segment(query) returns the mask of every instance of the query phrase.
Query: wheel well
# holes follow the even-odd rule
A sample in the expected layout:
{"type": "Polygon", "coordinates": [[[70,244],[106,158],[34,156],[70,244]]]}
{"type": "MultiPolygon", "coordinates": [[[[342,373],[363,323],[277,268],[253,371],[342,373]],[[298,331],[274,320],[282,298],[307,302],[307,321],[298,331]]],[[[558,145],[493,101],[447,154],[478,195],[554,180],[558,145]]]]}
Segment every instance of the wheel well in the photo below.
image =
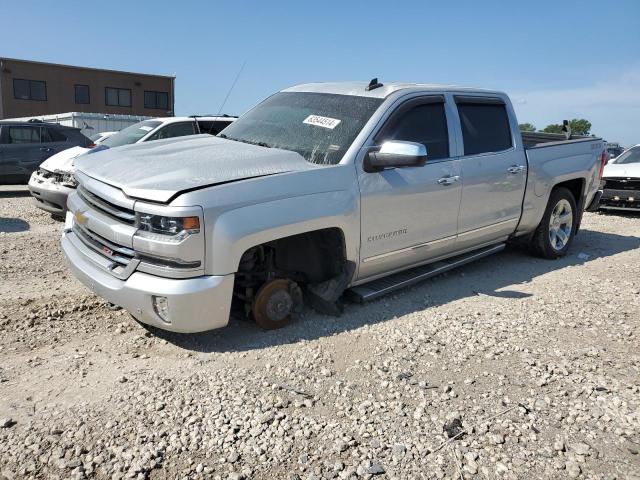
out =
{"type": "Polygon", "coordinates": [[[581,206],[583,199],[584,186],[585,182],[584,179],[573,179],[558,184],[554,186],[554,190],[559,187],[564,187],[570,190],[573,195],[579,210],[581,206]]]}
{"type": "Polygon", "coordinates": [[[577,210],[576,215],[576,231],[575,229],[576,235],[580,228],[582,218],[584,209],[584,192],[585,180],[579,178],[577,179],[569,180],[558,184],[554,186],[554,190],[559,187],[564,187],[571,191],[572,194],[576,203],[577,210]]]}
{"type": "Polygon", "coordinates": [[[238,269],[238,275],[254,275],[270,277],[285,276],[301,283],[318,283],[338,275],[341,271],[346,260],[346,254],[344,234],[339,228],[327,228],[273,240],[249,249],[242,255],[238,269]]]}

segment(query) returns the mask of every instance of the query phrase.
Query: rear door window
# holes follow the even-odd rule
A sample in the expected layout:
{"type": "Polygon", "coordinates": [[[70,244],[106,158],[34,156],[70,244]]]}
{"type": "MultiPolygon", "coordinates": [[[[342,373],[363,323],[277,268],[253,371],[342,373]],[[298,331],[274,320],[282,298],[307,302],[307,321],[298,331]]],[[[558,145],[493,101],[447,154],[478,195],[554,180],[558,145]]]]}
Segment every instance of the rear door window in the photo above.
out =
{"type": "Polygon", "coordinates": [[[51,138],[50,142],[51,141],[56,142],[65,142],[67,141],[67,137],[61,132],[55,128],[47,127],[46,129],[51,138]]]}
{"type": "Polygon", "coordinates": [[[512,147],[512,140],[508,114],[504,103],[500,98],[466,97],[455,97],[461,125],[465,156],[504,151],[512,147]]]}
{"type": "Polygon", "coordinates": [[[390,140],[408,141],[423,144],[427,149],[427,161],[449,157],[449,139],[445,111],[443,102],[430,102],[421,104],[417,102],[416,106],[409,107],[396,118],[392,118],[388,126],[383,129],[376,143],[380,144],[385,141],[390,140]]]}
{"type": "Polygon", "coordinates": [[[150,141],[184,136],[191,135],[195,134],[195,126],[193,122],[182,122],[178,123],[173,123],[161,128],[155,133],[149,137],[146,141],[150,141]]]}
{"type": "Polygon", "coordinates": [[[231,121],[198,121],[199,128],[201,133],[206,133],[212,135],[216,135],[219,133],[231,123],[231,121]]]}
{"type": "Polygon", "coordinates": [[[8,143],[13,144],[22,144],[39,143],[41,142],[40,127],[24,126],[10,126],[8,129],[8,143]]]}

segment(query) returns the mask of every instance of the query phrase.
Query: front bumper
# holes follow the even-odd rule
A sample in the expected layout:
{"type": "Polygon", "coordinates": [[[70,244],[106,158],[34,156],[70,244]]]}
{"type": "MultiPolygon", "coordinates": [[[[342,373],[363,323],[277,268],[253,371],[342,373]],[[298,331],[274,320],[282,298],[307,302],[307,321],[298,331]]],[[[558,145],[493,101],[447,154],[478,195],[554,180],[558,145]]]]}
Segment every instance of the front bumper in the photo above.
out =
{"type": "Polygon", "coordinates": [[[34,199],[36,206],[50,213],[58,215],[65,215],[67,208],[67,199],[69,195],[75,189],[55,183],[50,179],[45,179],[39,176],[37,171],[32,173],[28,185],[28,187],[34,199]]]}
{"type": "Polygon", "coordinates": [[[600,203],[599,208],[607,210],[617,210],[640,211],[640,190],[630,190],[608,189],[605,187],[600,203]]]}
{"type": "Polygon", "coordinates": [[[99,256],[86,247],[72,231],[64,231],[62,238],[62,247],[68,264],[75,277],[99,296],[127,310],[139,321],[165,330],[184,333],[195,333],[223,327],[228,324],[233,289],[234,275],[216,276],[203,276],[186,279],[173,279],[160,277],[140,272],[134,272],[125,280],[120,280],[100,266],[99,256]],[[153,296],[166,297],[168,305],[168,319],[166,323],[154,309],[153,296]]]}

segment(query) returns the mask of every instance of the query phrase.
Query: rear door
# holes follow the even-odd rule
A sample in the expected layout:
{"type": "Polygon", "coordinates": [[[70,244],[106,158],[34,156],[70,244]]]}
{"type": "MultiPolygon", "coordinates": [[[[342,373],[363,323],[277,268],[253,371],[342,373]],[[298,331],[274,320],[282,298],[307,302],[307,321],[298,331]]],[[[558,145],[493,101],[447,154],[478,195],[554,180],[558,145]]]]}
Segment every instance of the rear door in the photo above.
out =
{"type": "Polygon", "coordinates": [[[456,149],[449,137],[449,113],[445,105],[444,97],[440,95],[426,95],[408,100],[396,109],[375,136],[374,143],[379,145],[388,140],[401,140],[422,143],[427,147],[427,163],[421,167],[394,168],[372,173],[365,172],[359,162],[359,182],[361,194],[361,260],[358,279],[372,277],[432,259],[455,250],[458,214],[461,195],[460,164],[450,153],[456,149]]]}
{"type": "Polygon", "coordinates": [[[514,232],[520,217],[526,180],[526,160],[522,149],[518,148],[514,133],[518,133],[517,125],[512,125],[511,119],[515,118],[503,99],[497,96],[470,96],[454,95],[462,142],[462,150],[460,159],[463,182],[459,222],[458,247],[461,249],[500,239],[514,232]]]}

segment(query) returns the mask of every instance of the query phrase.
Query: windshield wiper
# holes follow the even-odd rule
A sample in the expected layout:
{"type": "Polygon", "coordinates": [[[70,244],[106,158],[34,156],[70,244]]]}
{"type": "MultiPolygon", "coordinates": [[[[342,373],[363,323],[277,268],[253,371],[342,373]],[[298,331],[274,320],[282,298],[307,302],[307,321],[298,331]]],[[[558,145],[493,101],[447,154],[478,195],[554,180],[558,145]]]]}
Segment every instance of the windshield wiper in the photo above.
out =
{"type": "Polygon", "coordinates": [[[230,137],[225,134],[222,133],[217,135],[218,137],[230,140],[253,145],[269,148],[273,148],[271,146],[264,142],[256,142],[248,140],[243,139],[239,139],[230,137]]]}

